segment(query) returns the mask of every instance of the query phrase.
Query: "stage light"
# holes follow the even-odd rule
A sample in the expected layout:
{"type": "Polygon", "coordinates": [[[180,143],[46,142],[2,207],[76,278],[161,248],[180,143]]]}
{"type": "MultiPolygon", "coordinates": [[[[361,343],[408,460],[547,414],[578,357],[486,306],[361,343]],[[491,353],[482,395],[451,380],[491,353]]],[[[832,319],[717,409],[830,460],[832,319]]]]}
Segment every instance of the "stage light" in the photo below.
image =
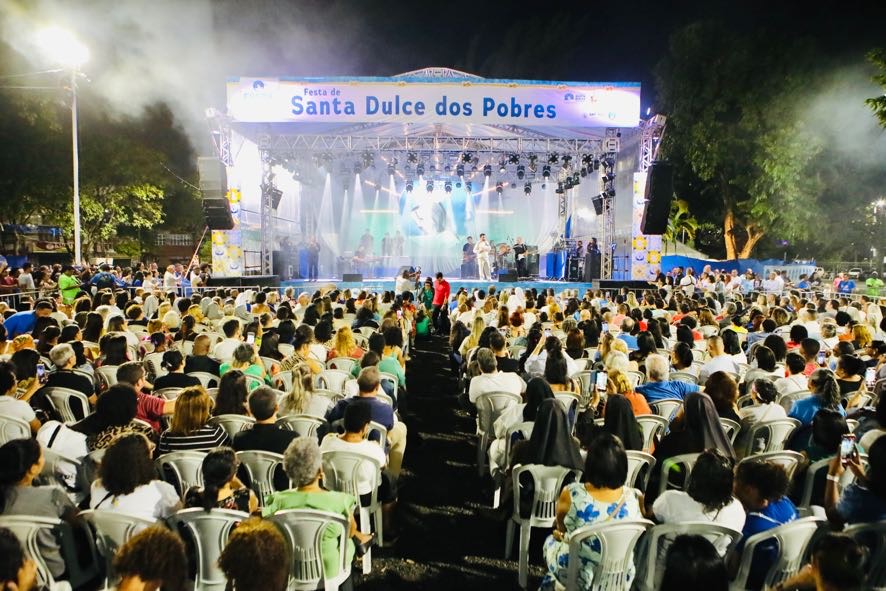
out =
{"type": "Polygon", "coordinates": [[[495,190],[500,196],[503,191],[503,184],[500,180],[496,185],[495,190]]]}
{"type": "Polygon", "coordinates": [[[374,155],[370,152],[363,152],[362,159],[364,168],[369,168],[374,165],[374,155]]]}
{"type": "Polygon", "coordinates": [[[590,166],[592,165],[593,161],[593,157],[589,154],[585,154],[582,158],[582,163],[585,167],[590,166]]]}
{"type": "Polygon", "coordinates": [[[541,185],[541,189],[544,190],[546,190],[546,183],[542,183],[541,185]]]}
{"type": "Polygon", "coordinates": [[[556,153],[551,153],[548,158],[548,163],[551,164],[557,164],[559,161],[559,155],[555,152],[556,153]]]}
{"type": "Polygon", "coordinates": [[[459,181],[457,181],[455,185],[455,186],[457,189],[461,189],[462,187],[462,183],[459,181]]]}
{"type": "Polygon", "coordinates": [[[434,188],[434,182],[429,180],[426,185],[426,189],[428,193],[429,193],[433,192],[434,188]]]}
{"type": "Polygon", "coordinates": [[[444,190],[447,194],[452,192],[452,185],[451,181],[445,181],[444,186],[444,190]]]}
{"type": "Polygon", "coordinates": [[[472,157],[471,153],[467,152],[463,152],[461,155],[461,159],[463,163],[469,163],[472,161],[472,157]]]}
{"type": "Polygon", "coordinates": [[[558,182],[557,187],[555,191],[556,194],[563,194],[564,192],[564,186],[562,182],[558,182]]]}
{"type": "Polygon", "coordinates": [[[608,197],[615,197],[616,193],[616,191],[614,187],[609,187],[611,188],[607,189],[606,194],[608,197]]]}
{"type": "Polygon", "coordinates": [[[499,168],[499,172],[503,174],[507,171],[506,164],[505,160],[503,158],[500,162],[499,168]]]}
{"type": "Polygon", "coordinates": [[[574,185],[571,176],[567,176],[564,183],[563,184],[564,188],[568,190],[572,189],[574,185]]]}
{"type": "Polygon", "coordinates": [[[472,191],[472,183],[469,181],[465,183],[465,189],[467,193],[471,193],[472,191]]]}
{"type": "Polygon", "coordinates": [[[563,166],[569,166],[570,162],[571,162],[572,156],[568,155],[564,155],[562,159],[563,166]]]}
{"type": "Polygon", "coordinates": [[[586,177],[588,173],[587,170],[587,168],[583,166],[580,170],[580,176],[582,177],[586,177]]]}
{"type": "Polygon", "coordinates": [[[543,178],[548,179],[551,175],[551,167],[548,165],[544,165],[542,170],[542,174],[543,178]]]}
{"type": "Polygon", "coordinates": [[[535,171],[537,167],[538,156],[535,154],[533,154],[528,157],[528,161],[530,170],[535,171]]]}
{"type": "Polygon", "coordinates": [[[574,173],[572,177],[573,181],[573,185],[576,186],[580,185],[581,181],[580,179],[580,175],[578,172],[574,173]]]}
{"type": "Polygon", "coordinates": [[[603,175],[603,177],[604,181],[609,182],[613,181],[616,177],[616,175],[612,172],[607,172],[607,173],[603,175]]]}
{"type": "Polygon", "coordinates": [[[413,190],[413,183],[410,179],[410,181],[407,181],[405,187],[405,191],[410,194],[413,190]]]}
{"type": "Polygon", "coordinates": [[[88,61],[90,54],[89,49],[83,44],[70,32],[55,26],[41,30],[37,36],[37,43],[52,61],[70,67],[78,68],[88,61]]]}
{"type": "Polygon", "coordinates": [[[396,170],[395,166],[392,162],[387,165],[387,171],[389,176],[393,176],[395,174],[396,170]]]}
{"type": "Polygon", "coordinates": [[[354,172],[355,174],[359,174],[362,172],[363,168],[359,163],[355,163],[354,166],[354,172]]]}
{"type": "Polygon", "coordinates": [[[512,164],[519,164],[519,156],[516,154],[511,154],[509,157],[509,162],[512,164]]]}
{"type": "Polygon", "coordinates": [[[524,191],[525,195],[530,195],[532,190],[531,183],[527,182],[524,186],[524,191]]]}
{"type": "Polygon", "coordinates": [[[448,174],[451,172],[451,168],[448,164],[443,168],[444,173],[448,174]]]}
{"type": "Polygon", "coordinates": [[[517,165],[517,172],[516,174],[518,179],[522,180],[525,176],[525,166],[521,165],[517,165]]]}
{"type": "Polygon", "coordinates": [[[456,172],[457,176],[462,177],[464,176],[464,167],[462,164],[458,164],[456,168],[456,172]]]}
{"type": "Polygon", "coordinates": [[[607,157],[601,161],[601,163],[604,167],[611,168],[615,166],[615,159],[612,157],[607,157]]]}
{"type": "Polygon", "coordinates": [[[417,162],[418,160],[417,155],[414,153],[410,152],[407,157],[407,161],[408,163],[413,164],[417,162]]]}
{"type": "Polygon", "coordinates": [[[483,172],[485,177],[491,177],[492,173],[492,169],[491,165],[486,164],[483,168],[483,172]]]}
{"type": "Polygon", "coordinates": [[[599,170],[600,164],[600,163],[599,159],[594,159],[593,164],[593,169],[596,170],[594,171],[599,170]]]}
{"type": "Polygon", "coordinates": [[[417,168],[416,169],[416,174],[419,176],[423,176],[425,171],[424,166],[423,164],[418,164],[417,168]]]}

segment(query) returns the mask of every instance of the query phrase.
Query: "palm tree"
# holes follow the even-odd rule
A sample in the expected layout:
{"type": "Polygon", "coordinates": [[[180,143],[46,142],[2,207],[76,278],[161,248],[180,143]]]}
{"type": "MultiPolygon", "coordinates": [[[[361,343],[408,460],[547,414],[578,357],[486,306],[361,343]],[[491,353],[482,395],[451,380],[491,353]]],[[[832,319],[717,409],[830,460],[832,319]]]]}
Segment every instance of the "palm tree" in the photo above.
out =
{"type": "Polygon", "coordinates": [[[676,250],[676,244],[678,240],[685,243],[688,240],[694,240],[697,229],[699,224],[696,218],[690,214],[688,202],[679,199],[673,201],[671,205],[667,228],[665,232],[662,236],[666,253],[668,243],[674,244],[676,250]]]}

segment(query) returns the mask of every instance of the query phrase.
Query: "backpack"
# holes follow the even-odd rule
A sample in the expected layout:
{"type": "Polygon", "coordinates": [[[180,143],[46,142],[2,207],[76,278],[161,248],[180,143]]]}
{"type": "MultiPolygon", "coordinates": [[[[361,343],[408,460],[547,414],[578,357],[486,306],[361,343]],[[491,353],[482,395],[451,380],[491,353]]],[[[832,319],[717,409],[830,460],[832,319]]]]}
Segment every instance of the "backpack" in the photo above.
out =
{"type": "Polygon", "coordinates": [[[96,280],[95,285],[99,290],[104,289],[112,289],[116,284],[112,275],[106,272],[101,272],[96,280]]]}

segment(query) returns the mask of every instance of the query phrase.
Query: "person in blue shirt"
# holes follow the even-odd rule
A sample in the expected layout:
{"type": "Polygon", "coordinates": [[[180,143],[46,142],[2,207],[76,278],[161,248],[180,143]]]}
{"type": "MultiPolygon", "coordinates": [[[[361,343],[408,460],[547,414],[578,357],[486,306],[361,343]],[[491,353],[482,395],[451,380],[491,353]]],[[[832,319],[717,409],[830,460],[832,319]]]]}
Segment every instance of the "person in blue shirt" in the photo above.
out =
{"type": "Polygon", "coordinates": [[[98,288],[99,289],[109,289],[115,287],[126,287],[126,284],[120,279],[110,272],[110,266],[106,263],[100,266],[100,272],[95,275],[90,279],[89,284],[98,288]]]}
{"type": "Polygon", "coordinates": [[[829,521],[836,527],[841,528],[844,524],[873,523],[886,520],[886,437],[879,437],[870,447],[868,455],[868,471],[864,470],[857,450],[844,460],[839,453],[833,458],[829,466],[825,492],[825,508],[829,521]],[[842,475],[848,467],[855,475],[855,481],[840,494],[838,486],[842,475]]]}
{"type": "Polygon", "coordinates": [[[842,279],[838,284],[838,292],[844,294],[851,294],[854,290],[856,286],[855,281],[850,277],[844,274],[841,275],[842,279]]]}
{"type": "Polygon", "coordinates": [[[804,274],[800,275],[798,283],[796,285],[797,289],[806,290],[810,289],[811,285],[808,279],[808,275],[804,274]]]}
{"type": "Polygon", "coordinates": [[[651,354],[646,357],[645,364],[647,376],[647,382],[634,389],[646,398],[647,402],[654,402],[666,399],[685,399],[689,394],[699,391],[698,385],[680,381],[669,381],[669,362],[667,358],[659,354],[651,354]]]}
{"type": "Polygon", "coordinates": [[[625,342],[629,350],[633,351],[638,348],[636,336],[630,334],[633,329],[635,324],[633,318],[625,318],[622,322],[620,328],[621,332],[617,338],[625,342]]]}
{"type": "MultiPolygon", "coordinates": [[[[746,519],[742,533],[743,537],[737,545],[730,559],[730,565],[736,568],[747,539],[756,534],[767,531],[797,519],[799,515],[796,507],[786,495],[791,482],[784,468],[777,464],[759,460],[752,460],[739,463],[736,469],[734,484],[734,495],[742,504],[746,512],[746,519]]],[[[758,545],[754,554],[746,587],[750,589],[760,589],[763,585],[766,574],[777,557],[778,547],[776,540],[771,540],[758,545]]]]}
{"type": "Polygon", "coordinates": [[[53,312],[53,308],[50,302],[44,300],[38,301],[33,311],[23,311],[12,315],[4,321],[4,325],[7,331],[7,338],[11,340],[20,335],[32,333],[36,325],[38,318],[47,317],[53,312]]]}
{"type": "Polygon", "coordinates": [[[840,390],[833,373],[828,369],[821,368],[814,371],[807,382],[812,395],[794,402],[787,417],[799,420],[802,426],[810,426],[817,412],[823,408],[830,408],[839,412],[845,417],[846,413],[841,404],[840,390]]]}

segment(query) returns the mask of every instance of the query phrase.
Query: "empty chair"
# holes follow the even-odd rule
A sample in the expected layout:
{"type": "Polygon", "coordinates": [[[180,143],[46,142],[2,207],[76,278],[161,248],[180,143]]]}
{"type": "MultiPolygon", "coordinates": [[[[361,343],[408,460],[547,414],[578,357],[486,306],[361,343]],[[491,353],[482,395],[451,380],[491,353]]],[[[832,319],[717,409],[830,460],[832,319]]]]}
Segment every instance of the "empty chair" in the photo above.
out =
{"type": "Polygon", "coordinates": [[[749,430],[747,444],[741,455],[744,457],[758,453],[783,450],[793,432],[800,426],[800,421],[790,418],[758,422],[749,430]]]}
{"type": "Polygon", "coordinates": [[[477,412],[477,432],[478,438],[477,461],[479,474],[482,475],[485,468],[488,447],[494,434],[493,425],[496,419],[510,406],[522,402],[521,396],[506,392],[495,392],[480,395],[476,400],[477,412]]]}
{"type": "Polygon", "coordinates": [[[509,354],[512,359],[518,359],[522,356],[526,349],[526,347],[522,345],[510,345],[508,349],[509,354]]]}
{"type": "Polygon", "coordinates": [[[182,497],[190,487],[199,487],[203,486],[202,463],[205,456],[205,452],[193,451],[174,451],[162,455],[156,460],[156,464],[163,478],[175,486],[182,497]]]}
{"type": "Polygon", "coordinates": [[[634,551],[637,541],[654,524],[647,520],[619,520],[584,526],[572,532],[569,538],[569,557],[567,581],[566,587],[567,591],[578,591],[583,588],[579,583],[580,550],[582,544],[596,542],[600,556],[599,563],[594,567],[592,589],[608,589],[623,591],[630,589],[634,551]]]}
{"type": "Polygon", "coordinates": [[[279,417],[276,422],[279,427],[296,432],[299,436],[306,437],[316,436],[318,428],[326,422],[322,419],[312,415],[300,414],[302,415],[290,415],[279,417]]]}
{"type": "Polygon", "coordinates": [[[201,508],[181,510],[168,518],[170,524],[192,542],[191,546],[195,552],[196,574],[194,589],[204,591],[224,591],[227,582],[218,565],[218,560],[234,527],[249,517],[247,513],[225,509],[213,509],[208,512],[201,508]]]}
{"type": "Polygon", "coordinates": [[[670,421],[677,411],[683,404],[683,399],[663,399],[648,403],[650,407],[656,415],[660,416],[670,421]]]}
{"type": "Polygon", "coordinates": [[[351,373],[354,367],[358,365],[359,361],[356,359],[349,357],[336,357],[326,362],[326,369],[335,369],[351,373]]]}
{"type": "Polygon", "coordinates": [[[651,454],[639,451],[627,450],[628,470],[625,486],[643,491],[645,491],[650,477],[656,465],[656,460],[651,454]]]}
{"type": "Polygon", "coordinates": [[[514,506],[512,516],[507,525],[505,548],[505,559],[512,555],[514,530],[515,526],[519,526],[520,544],[518,551],[519,562],[518,573],[519,586],[526,588],[528,573],[528,558],[531,527],[551,528],[556,520],[556,505],[566,477],[572,474],[572,481],[578,481],[582,476],[580,471],[558,466],[529,465],[523,466],[518,465],[512,470],[513,494],[514,506]],[[521,516],[520,504],[521,496],[526,494],[520,476],[527,473],[531,478],[533,485],[532,491],[531,512],[528,517],[521,516]]]}
{"type": "Polygon", "coordinates": [[[636,420],[643,430],[644,442],[644,446],[643,451],[650,452],[654,444],[655,440],[663,435],[669,424],[668,419],[658,415],[637,415],[636,420]]]}
{"type": "Polygon", "coordinates": [[[44,389],[47,397],[54,410],[58,413],[64,423],[68,424],[76,422],[90,414],[90,409],[88,397],[80,391],[66,388],[54,387],[48,387],[44,389]]]}
{"type": "Polygon", "coordinates": [[[771,588],[798,572],[805,562],[806,550],[811,539],[823,522],[820,518],[806,517],[754,535],[747,539],[743,548],[739,569],[729,588],[735,591],[747,589],[754,551],[762,544],[773,541],[777,542],[777,553],[764,579],[764,588],[771,588]]]}
{"type": "Polygon", "coordinates": [[[293,375],[292,370],[282,370],[272,377],[276,388],[285,392],[291,392],[293,384],[293,375]]]}
{"type": "Polygon", "coordinates": [[[95,532],[96,545],[106,564],[106,586],[116,579],[113,569],[113,561],[118,549],[136,534],[155,524],[155,522],[137,517],[112,511],[94,510],[88,510],[80,512],[79,516],[89,523],[95,532]]]}
{"type": "Polygon", "coordinates": [[[194,371],[196,372],[190,372],[186,374],[192,377],[196,377],[204,388],[217,387],[219,379],[219,377],[207,372],[194,371]]]}
{"type": "Polygon", "coordinates": [[[281,530],[288,543],[291,559],[289,589],[324,589],[324,591],[336,591],[339,587],[350,575],[350,567],[347,550],[349,523],[343,516],[330,512],[301,509],[293,509],[277,512],[270,518],[281,530]],[[324,539],[330,536],[330,532],[337,537],[339,541],[335,572],[326,572],[322,555],[322,546],[324,539]]]}
{"type": "MultiPolygon", "coordinates": [[[[322,451],[324,486],[330,490],[349,493],[359,500],[361,496],[360,490],[370,490],[368,504],[359,503],[359,523],[360,531],[367,534],[371,532],[370,517],[373,521],[379,544],[383,544],[382,503],[378,496],[378,489],[381,484],[381,465],[376,459],[363,454],[344,451],[322,451]]],[[[363,573],[368,574],[371,570],[371,550],[363,556],[363,573]]]]}
{"type": "Polygon", "coordinates": [[[719,420],[722,426],[725,433],[730,440],[730,442],[734,444],[736,438],[741,428],[741,426],[738,422],[731,419],[720,417],[719,420]]]}
{"type": "Polygon", "coordinates": [[[843,530],[844,534],[853,538],[868,549],[869,557],[867,561],[866,588],[871,589],[880,589],[886,587],[886,522],[865,523],[848,526],[843,530]]]}
{"type": "Polygon", "coordinates": [[[335,392],[344,392],[344,385],[347,380],[351,379],[351,374],[345,371],[333,369],[328,369],[321,372],[317,378],[317,386],[322,389],[326,389],[335,392]]]}
{"type": "Polygon", "coordinates": [[[101,381],[104,383],[105,387],[109,387],[115,385],[117,382],[117,370],[119,366],[115,365],[108,365],[104,366],[96,367],[96,372],[101,381]]]}
{"type": "Polygon", "coordinates": [[[661,465],[661,471],[659,487],[659,495],[671,488],[682,490],[687,490],[692,470],[700,454],[698,453],[687,453],[673,456],[663,461],[661,465]],[[670,479],[672,469],[683,474],[682,486],[670,479]]]}
{"type": "Polygon", "coordinates": [[[582,401],[582,410],[584,410],[589,402],[591,397],[591,390],[594,386],[594,376],[595,372],[586,370],[584,371],[579,371],[572,375],[572,378],[578,380],[580,387],[580,393],[582,401]]]}
{"type": "Polygon", "coordinates": [[[22,419],[10,416],[0,416],[0,446],[11,440],[16,439],[27,439],[31,437],[31,429],[29,424],[22,419]]]}
{"type": "Polygon", "coordinates": [[[264,499],[270,494],[278,491],[274,485],[274,478],[278,467],[282,467],[283,459],[282,454],[257,450],[235,452],[240,465],[246,470],[249,482],[249,487],[255,492],[260,504],[264,504],[264,499]]]}
{"type": "Polygon", "coordinates": [[[719,539],[728,538],[730,547],[735,545],[742,538],[742,532],[725,526],[705,521],[691,521],[687,522],[655,525],[648,533],[645,540],[645,551],[640,565],[641,576],[637,579],[636,587],[641,591],[656,591],[659,587],[663,574],[663,569],[657,567],[664,564],[663,560],[670,542],[677,536],[685,534],[703,536],[713,543],[719,539]]]}
{"type": "Polygon", "coordinates": [[[231,440],[241,431],[251,428],[255,423],[255,418],[246,415],[230,414],[223,414],[217,416],[211,417],[208,422],[211,425],[216,425],[223,428],[231,440]]]}

